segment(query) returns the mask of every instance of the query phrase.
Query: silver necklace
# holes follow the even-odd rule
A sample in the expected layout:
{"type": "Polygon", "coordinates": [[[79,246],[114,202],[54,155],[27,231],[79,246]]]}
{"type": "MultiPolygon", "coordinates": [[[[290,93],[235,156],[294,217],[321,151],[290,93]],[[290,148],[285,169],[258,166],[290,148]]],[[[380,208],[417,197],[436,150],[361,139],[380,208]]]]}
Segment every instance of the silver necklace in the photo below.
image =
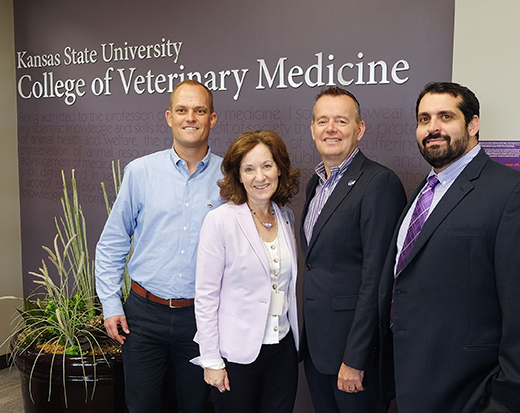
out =
{"type": "Polygon", "coordinates": [[[266,229],[270,229],[274,224],[276,221],[276,217],[274,209],[271,210],[271,213],[274,217],[274,221],[272,222],[266,222],[260,221],[260,220],[256,214],[256,212],[248,205],[248,206],[250,210],[253,217],[253,218],[257,217],[256,218],[260,224],[264,226],[266,229]]]}

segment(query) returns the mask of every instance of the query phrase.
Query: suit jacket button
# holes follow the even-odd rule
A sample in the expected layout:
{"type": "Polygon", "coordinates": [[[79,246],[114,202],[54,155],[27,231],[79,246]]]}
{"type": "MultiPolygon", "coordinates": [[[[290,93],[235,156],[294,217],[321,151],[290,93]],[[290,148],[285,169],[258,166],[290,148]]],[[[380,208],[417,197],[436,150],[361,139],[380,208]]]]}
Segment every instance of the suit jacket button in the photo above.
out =
{"type": "Polygon", "coordinates": [[[310,271],[312,267],[310,264],[306,264],[306,270],[310,271]]]}

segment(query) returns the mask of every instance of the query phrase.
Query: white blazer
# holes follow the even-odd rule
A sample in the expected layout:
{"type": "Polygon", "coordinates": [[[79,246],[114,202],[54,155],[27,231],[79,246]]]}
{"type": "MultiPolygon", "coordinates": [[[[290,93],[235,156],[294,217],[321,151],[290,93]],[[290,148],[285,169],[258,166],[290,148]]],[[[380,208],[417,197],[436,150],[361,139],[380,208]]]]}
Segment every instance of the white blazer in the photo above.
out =
{"type": "MultiPolygon", "coordinates": [[[[208,213],[202,227],[197,257],[196,278],[195,309],[197,328],[195,340],[199,345],[201,355],[191,361],[196,364],[209,360],[217,360],[222,357],[231,362],[246,364],[252,363],[258,356],[262,344],[267,321],[271,295],[271,283],[266,253],[247,204],[238,205],[227,203],[208,213]]],[[[273,204],[278,218],[278,228],[282,231],[291,256],[292,274],[289,287],[290,301],[288,316],[296,347],[299,343],[296,295],[297,263],[297,251],[294,233],[294,215],[290,209],[273,204]]]]}

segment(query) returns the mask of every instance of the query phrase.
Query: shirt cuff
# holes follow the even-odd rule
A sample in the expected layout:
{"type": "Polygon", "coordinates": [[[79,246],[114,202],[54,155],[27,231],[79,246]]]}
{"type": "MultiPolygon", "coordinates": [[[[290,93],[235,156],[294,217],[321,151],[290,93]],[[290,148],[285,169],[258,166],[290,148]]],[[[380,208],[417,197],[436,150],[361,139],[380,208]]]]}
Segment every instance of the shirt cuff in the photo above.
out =
{"type": "Polygon", "coordinates": [[[103,313],[104,319],[114,316],[119,315],[125,315],[120,297],[115,297],[108,299],[102,300],[103,313]]]}
{"type": "Polygon", "coordinates": [[[222,358],[218,360],[211,360],[201,361],[200,364],[201,364],[203,368],[207,368],[215,370],[225,369],[225,364],[222,358]]]}

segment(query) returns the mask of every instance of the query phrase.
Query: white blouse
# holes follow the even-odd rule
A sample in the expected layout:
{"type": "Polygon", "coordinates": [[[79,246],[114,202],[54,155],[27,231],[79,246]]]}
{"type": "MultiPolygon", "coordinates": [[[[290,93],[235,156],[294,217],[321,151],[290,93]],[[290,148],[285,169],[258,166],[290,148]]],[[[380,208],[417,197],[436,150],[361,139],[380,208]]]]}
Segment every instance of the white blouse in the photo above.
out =
{"type": "Polygon", "coordinates": [[[268,258],[271,282],[272,293],[279,292],[283,292],[283,303],[281,315],[268,315],[266,327],[262,344],[275,344],[280,342],[288,333],[290,329],[290,325],[287,314],[289,307],[290,286],[292,269],[291,258],[286,242],[283,235],[283,231],[279,230],[277,238],[272,242],[266,242],[262,240],[268,258]]]}

